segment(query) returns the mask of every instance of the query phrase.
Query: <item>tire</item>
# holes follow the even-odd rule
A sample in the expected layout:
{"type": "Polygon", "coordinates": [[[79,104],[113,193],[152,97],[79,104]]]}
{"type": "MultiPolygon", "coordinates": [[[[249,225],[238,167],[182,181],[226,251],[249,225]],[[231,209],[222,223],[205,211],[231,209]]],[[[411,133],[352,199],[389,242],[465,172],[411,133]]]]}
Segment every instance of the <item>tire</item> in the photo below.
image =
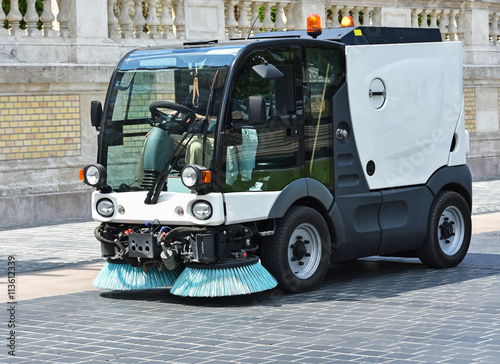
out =
{"type": "Polygon", "coordinates": [[[449,191],[441,191],[434,200],[429,214],[427,235],[424,244],[417,252],[418,256],[422,263],[433,268],[447,268],[454,267],[461,263],[467,253],[470,244],[471,234],[471,214],[469,206],[463,197],[457,193],[449,191]]]}
{"type": "Polygon", "coordinates": [[[328,269],[331,251],[331,242],[328,227],[322,216],[314,209],[302,206],[293,206],[285,215],[278,225],[274,236],[266,238],[260,249],[262,263],[277,280],[280,288],[287,292],[304,292],[312,289],[321,282],[328,269]]]}

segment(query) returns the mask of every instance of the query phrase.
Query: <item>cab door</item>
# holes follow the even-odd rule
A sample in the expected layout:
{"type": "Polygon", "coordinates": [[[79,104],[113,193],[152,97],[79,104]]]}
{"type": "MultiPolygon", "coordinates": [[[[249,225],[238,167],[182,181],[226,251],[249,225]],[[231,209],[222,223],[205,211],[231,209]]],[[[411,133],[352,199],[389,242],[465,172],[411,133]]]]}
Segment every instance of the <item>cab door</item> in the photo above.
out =
{"type": "Polygon", "coordinates": [[[304,176],[304,162],[301,139],[302,109],[302,76],[300,47],[296,46],[256,49],[247,57],[236,73],[236,78],[229,101],[229,112],[227,113],[226,130],[237,136],[234,141],[223,146],[223,192],[266,191],[280,191],[291,182],[304,176]],[[261,119],[257,122],[249,118],[249,101],[260,97],[264,105],[261,119]],[[254,71],[254,66],[270,64],[281,72],[282,76],[267,78],[254,71]]]}

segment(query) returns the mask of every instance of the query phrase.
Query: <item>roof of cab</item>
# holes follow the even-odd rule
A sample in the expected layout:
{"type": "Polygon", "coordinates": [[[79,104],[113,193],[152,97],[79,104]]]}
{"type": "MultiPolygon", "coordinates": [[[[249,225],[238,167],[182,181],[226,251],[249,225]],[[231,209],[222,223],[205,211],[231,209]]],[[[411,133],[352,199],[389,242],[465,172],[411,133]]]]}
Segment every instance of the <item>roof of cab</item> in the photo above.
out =
{"type": "MultiPolygon", "coordinates": [[[[412,43],[431,42],[442,42],[441,34],[438,28],[406,28],[384,27],[361,26],[354,27],[323,29],[322,32],[316,39],[334,41],[348,45],[385,44],[412,43]]],[[[288,38],[312,38],[308,35],[306,30],[298,30],[296,31],[268,32],[255,34],[251,39],[265,39],[288,38]]]]}

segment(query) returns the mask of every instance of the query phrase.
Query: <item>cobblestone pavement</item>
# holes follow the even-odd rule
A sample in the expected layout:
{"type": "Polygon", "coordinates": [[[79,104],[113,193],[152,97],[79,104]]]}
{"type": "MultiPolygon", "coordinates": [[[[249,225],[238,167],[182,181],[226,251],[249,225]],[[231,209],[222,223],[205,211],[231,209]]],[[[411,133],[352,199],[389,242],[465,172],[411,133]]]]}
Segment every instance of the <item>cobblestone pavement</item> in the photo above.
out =
{"type": "MultiPolygon", "coordinates": [[[[282,294],[278,289],[249,296],[213,299],[182,298],[170,295],[167,289],[133,292],[113,292],[91,291],[18,302],[16,358],[8,357],[5,344],[0,356],[3,363],[227,363],[499,363],[500,349],[500,233],[474,234],[470,253],[458,268],[443,270],[429,269],[412,259],[367,259],[352,263],[335,265],[330,269],[324,282],[316,291],[302,294],[282,294]]],[[[0,336],[7,343],[7,331],[0,336]]]]}
{"type": "Polygon", "coordinates": [[[5,261],[8,255],[16,255],[17,260],[16,269],[23,273],[41,270],[71,266],[77,264],[89,263],[102,261],[100,243],[95,239],[93,232],[98,223],[94,221],[78,220],[70,222],[36,226],[16,227],[12,229],[0,230],[0,261],[5,261]]]}
{"type": "MultiPolygon", "coordinates": [[[[9,303],[3,304],[0,326],[0,363],[316,363],[499,363],[500,356],[500,231],[474,234],[469,253],[462,264],[453,269],[438,270],[426,268],[415,259],[372,258],[332,266],[320,287],[316,291],[300,294],[284,294],[278,289],[247,296],[211,299],[182,298],[170,295],[167,289],[131,292],[106,292],[97,290],[28,300],[16,303],[16,358],[8,355],[8,339],[9,303]]],[[[0,231],[0,246],[4,268],[6,254],[17,254],[19,271],[33,271],[82,262],[99,261],[100,248],[92,235],[95,222],[80,221],[71,223],[0,231]]],[[[482,185],[475,184],[475,214],[500,210],[495,196],[499,196],[499,181],[485,181],[482,185]]],[[[2,284],[2,294],[6,294],[6,287],[2,284]]]]}
{"type": "Polygon", "coordinates": [[[496,212],[500,211],[500,179],[490,179],[492,180],[477,181],[473,183],[473,214],[487,213],[496,212]]]}

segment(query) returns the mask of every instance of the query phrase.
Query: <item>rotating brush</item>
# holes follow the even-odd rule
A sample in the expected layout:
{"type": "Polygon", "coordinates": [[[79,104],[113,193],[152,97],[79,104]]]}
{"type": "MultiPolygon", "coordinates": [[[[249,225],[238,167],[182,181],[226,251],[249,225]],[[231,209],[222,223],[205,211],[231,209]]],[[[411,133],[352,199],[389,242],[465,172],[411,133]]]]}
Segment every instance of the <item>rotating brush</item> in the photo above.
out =
{"type": "Polygon", "coordinates": [[[222,263],[210,265],[194,264],[189,264],[180,275],[170,290],[172,294],[180,296],[199,297],[214,297],[231,296],[249,294],[269,290],[277,286],[277,282],[273,276],[261,265],[257,257],[252,257],[241,261],[233,261],[229,263],[222,263]]]}
{"type": "Polygon", "coordinates": [[[168,287],[171,287],[183,269],[179,267],[172,271],[166,269],[160,270],[156,267],[152,267],[148,269],[133,267],[127,264],[121,264],[106,262],[93,283],[96,288],[108,290],[141,290],[168,287]]]}

